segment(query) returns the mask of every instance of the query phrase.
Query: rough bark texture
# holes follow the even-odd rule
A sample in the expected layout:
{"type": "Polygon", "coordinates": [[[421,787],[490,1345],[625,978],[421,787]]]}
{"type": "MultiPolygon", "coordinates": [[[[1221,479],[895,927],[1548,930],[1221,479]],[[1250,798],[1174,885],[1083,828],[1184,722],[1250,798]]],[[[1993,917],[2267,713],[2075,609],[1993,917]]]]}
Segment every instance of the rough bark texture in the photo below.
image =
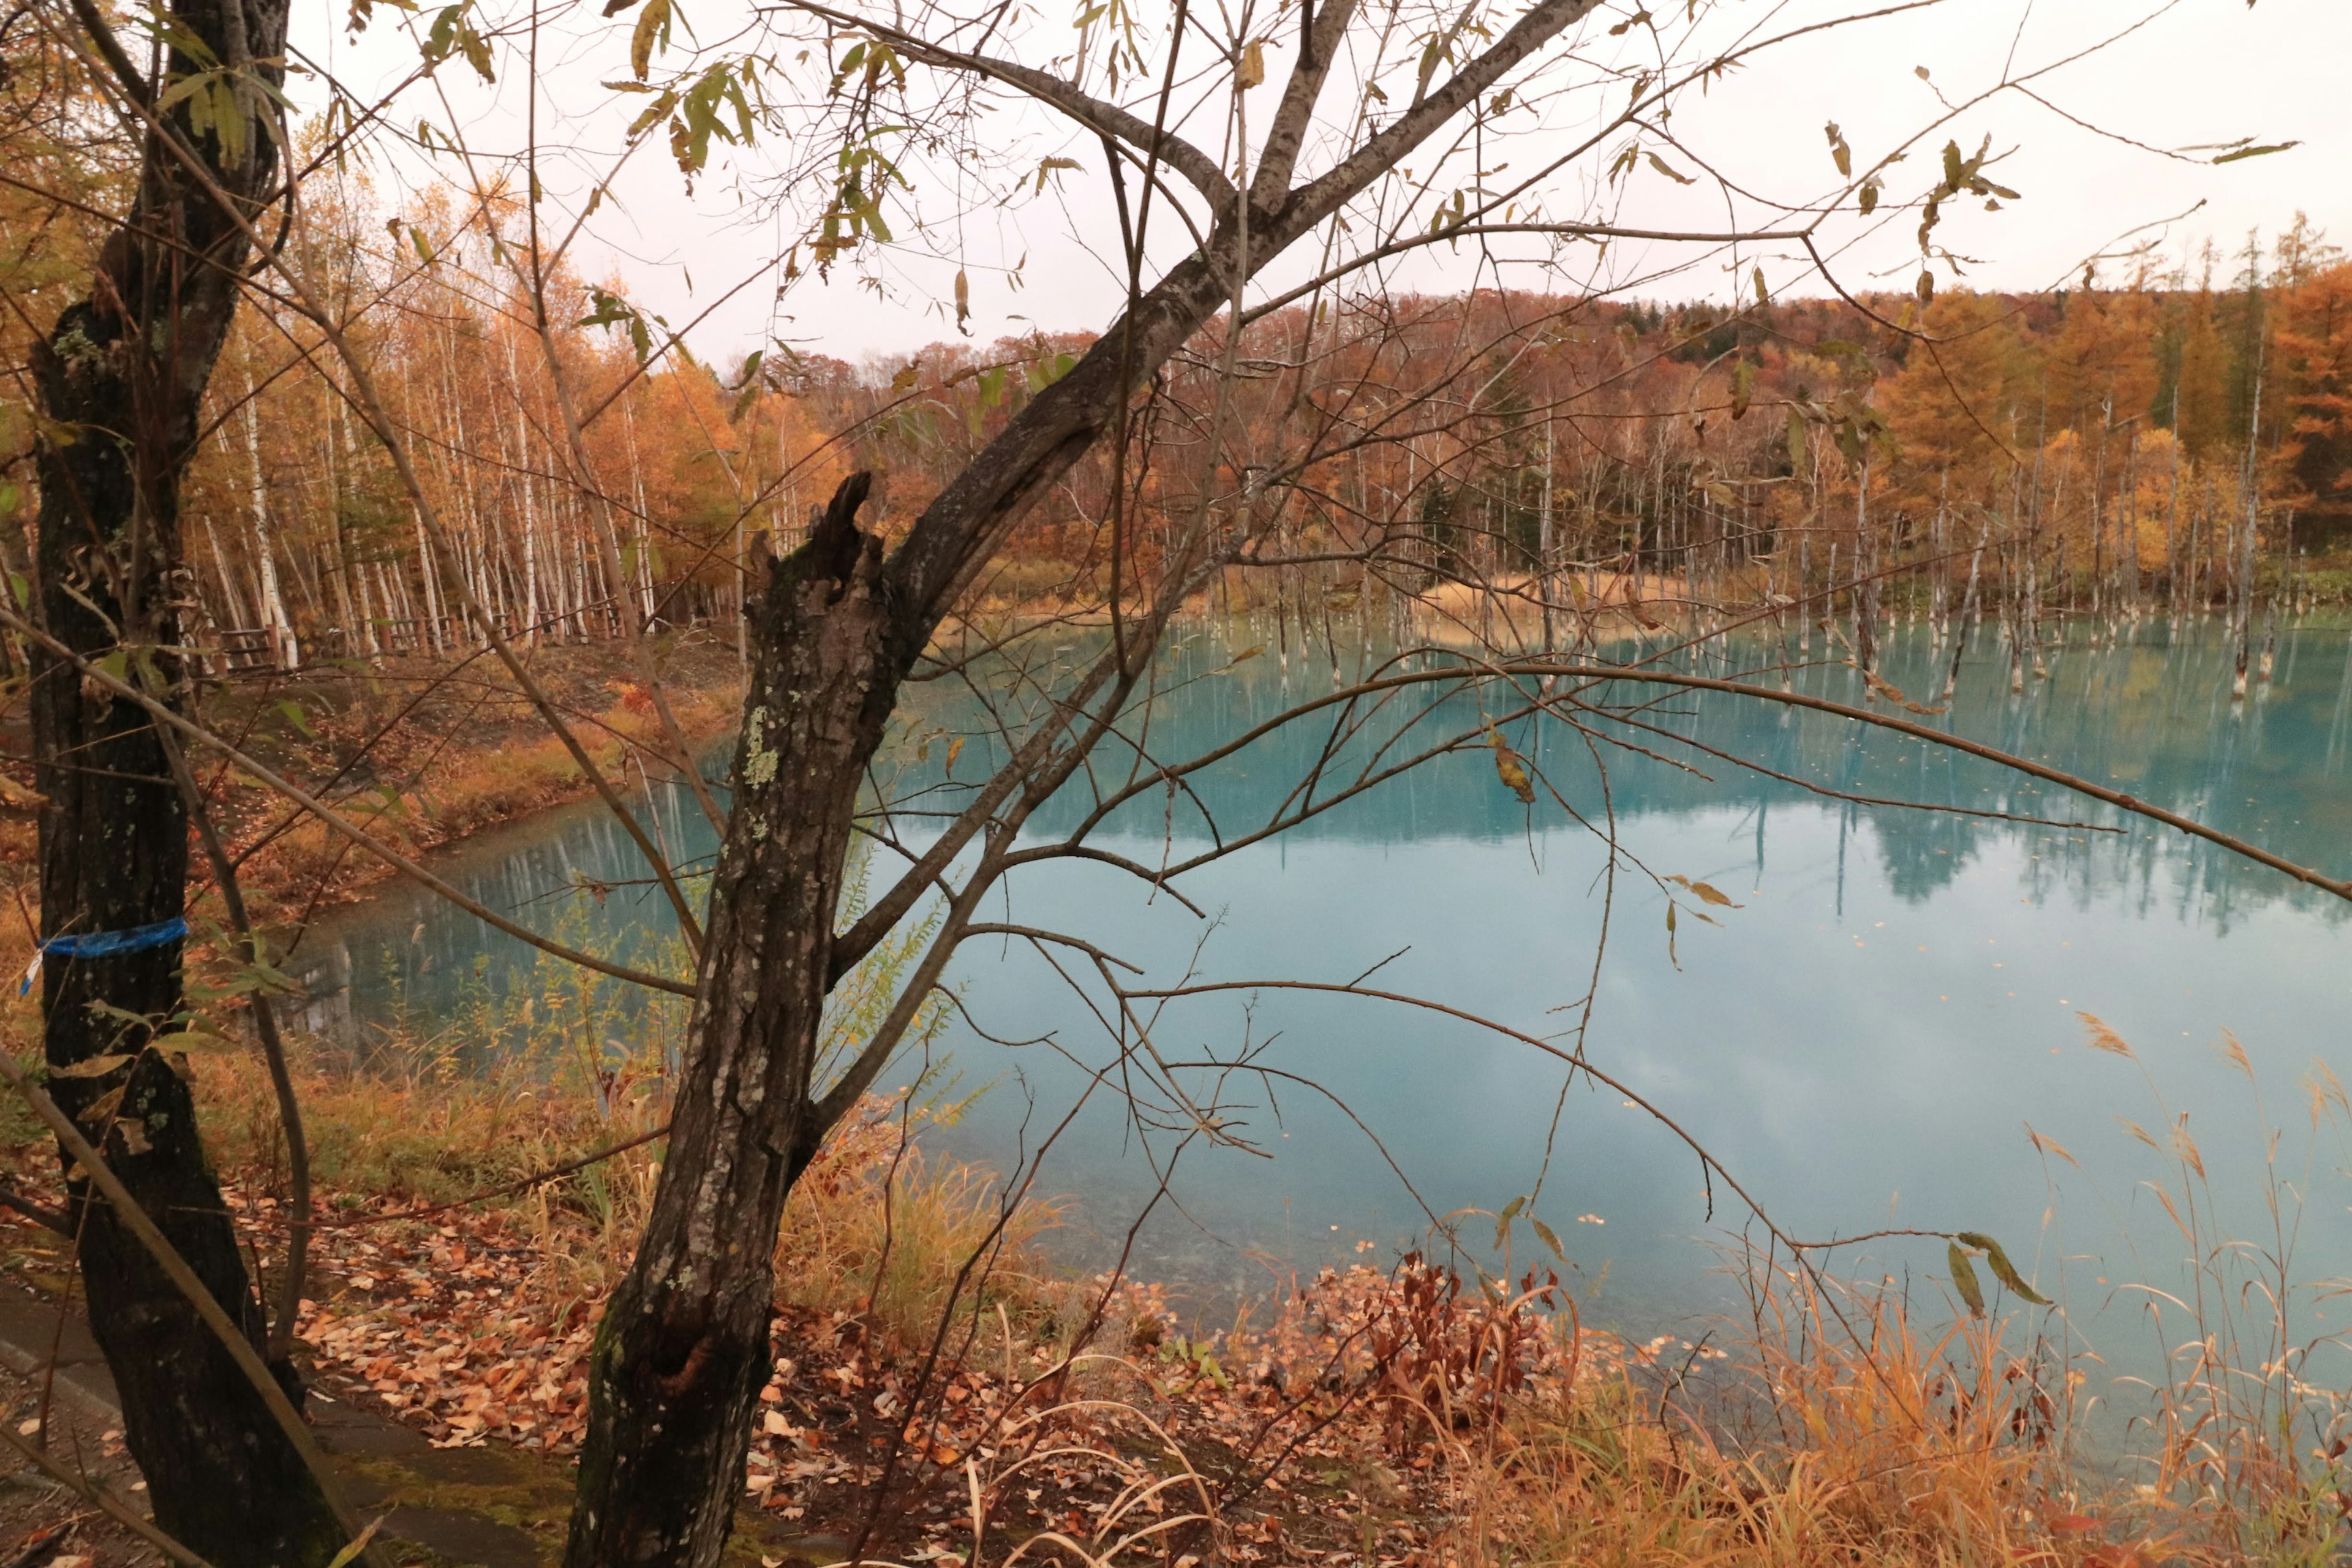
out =
{"type": "MultiPolygon", "coordinates": [[[[88,298],[68,308],[32,358],[47,427],[40,452],[36,612],[51,636],[94,661],[122,652],[122,670],[160,694],[175,694],[179,542],[178,489],[205,391],[237,302],[236,274],[250,255],[244,232],[168,144],[150,137],[134,208],[105,247],[88,298]]],[[[342,1542],[327,1500],[238,1365],[104,1201],[69,1174],[68,1188],[91,1323],[124,1401],[124,1436],[147,1480],[158,1524],[221,1568],[324,1563],[342,1542]]],[[[178,1066],[145,1046],[182,1007],[180,942],[104,956],[45,958],[46,1054],[55,1099],[81,1122],[126,1185],[226,1310],[261,1342],[262,1314],[196,1128],[194,1101],[178,1066]],[[97,1056],[128,1058],[89,1077],[56,1074],[97,1056]]],[[[126,931],[179,916],[184,895],[188,825],[165,752],[147,718],[37,647],[32,653],[31,708],[38,788],[41,915],[44,938],[126,931]]],[[[282,55],[287,14],[282,1],[183,0],[172,16],[226,62],[282,55]]],[[[191,135],[184,101],[172,112],[174,133],[249,216],[269,191],[277,161],[267,127],[252,119],[239,148],[191,135]]],[[[168,58],[172,77],[203,68],[176,51],[168,58]]],[[[268,100],[248,87],[245,98],[257,116],[268,100]]]]}
{"type": "Polygon", "coordinates": [[[716,873],[691,1050],[678,1088],[663,1179],[634,1267],[607,1306],[591,1368],[592,1441],[584,1454],[566,1560],[571,1565],[715,1562],[730,1527],[758,1393],[769,1377],[773,1246],[787,1194],[821,1135],[808,1098],[818,1026],[829,982],[831,933],[857,784],[883,733],[904,668],[894,664],[879,542],[854,526],[868,476],[848,479],[807,545],[775,566],[753,627],[758,651],[733,771],[740,791],[716,873]]]}

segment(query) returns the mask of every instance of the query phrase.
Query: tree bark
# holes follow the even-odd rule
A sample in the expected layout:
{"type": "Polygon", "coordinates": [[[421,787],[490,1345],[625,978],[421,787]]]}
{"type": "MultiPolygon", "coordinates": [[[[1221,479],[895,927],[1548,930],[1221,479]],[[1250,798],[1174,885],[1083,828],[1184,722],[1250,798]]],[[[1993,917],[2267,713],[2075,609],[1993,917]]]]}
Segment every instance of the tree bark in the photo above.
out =
{"type": "Polygon", "coordinates": [[[831,935],[857,786],[887,722],[903,668],[893,669],[891,603],[882,582],[880,542],[854,525],[870,476],[845,480],[812,542],[775,567],[756,616],[757,658],[732,773],[740,791],[715,878],[693,1037],[676,1100],[664,1177],[633,1268],[606,1307],[590,1370],[592,1439],[583,1455],[566,1563],[715,1563],[730,1527],[756,1400],[772,1370],[772,1247],[788,1192],[823,1135],[810,1091],[821,1013],[831,984],[831,935]]]}
{"type": "MultiPolygon", "coordinates": [[[[49,634],[91,660],[120,653],[129,678],[175,701],[182,689],[176,605],[185,592],[177,496],[204,395],[236,306],[248,223],[268,200],[277,167],[266,96],[244,73],[278,80],[287,23],[283,0],[178,0],[172,16],[226,65],[207,91],[244,110],[241,144],[194,133],[185,100],[164,117],[177,148],[150,133],[134,207],[103,247],[88,298],[67,308],[31,358],[47,426],[38,455],[37,610],[49,634]],[[226,213],[189,164],[194,160],[243,212],[226,213]]],[[[68,1187],[92,1325],[124,1401],[124,1436],[148,1482],[158,1525],[222,1568],[325,1563],[342,1542],[327,1499],[235,1361],[105,1201],[69,1171],[68,1187]]],[[[54,1097],[84,1127],[143,1209],[258,1345],[263,1316],[197,1130],[184,1067],[148,1047],[182,1010],[181,942],[174,940],[93,957],[48,952],[44,960],[45,1046],[54,1097]],[[100,1057],[123,1058],[96,1073],[58,1074],[100,1057]]],[[[183,913],[189,826],[165,749],[142,710],[83,681],[54,654],[33,649],[31,707],[38,790],[41,914],[44,940],[152,928],[183,913]]],[[[150,103],[154,97],[91,10],[92,35],[129,92],[150,103]]],[[[207,68],[175,50],[168,56],[167,83],[207,68]]]]}

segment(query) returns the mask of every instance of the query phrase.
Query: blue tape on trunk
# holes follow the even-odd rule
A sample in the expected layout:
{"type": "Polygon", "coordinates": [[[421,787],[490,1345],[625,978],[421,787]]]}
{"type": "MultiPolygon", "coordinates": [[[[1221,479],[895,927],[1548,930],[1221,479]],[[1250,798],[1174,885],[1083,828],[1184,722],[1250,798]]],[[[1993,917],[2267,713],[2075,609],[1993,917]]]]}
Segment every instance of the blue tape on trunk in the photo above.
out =
{"type": "MultiPolygon", "coordinates": [[[[189,932],[184,918],[176,915],[165,921],[121,931],[62,936],[48,939],[39,943],[39,955],[73,959],[98,959],[156,947],[184,938],[189,932]]],[[[20,994],[28,994],[40,964],[37,955],[20,984],[20,994]]]]}

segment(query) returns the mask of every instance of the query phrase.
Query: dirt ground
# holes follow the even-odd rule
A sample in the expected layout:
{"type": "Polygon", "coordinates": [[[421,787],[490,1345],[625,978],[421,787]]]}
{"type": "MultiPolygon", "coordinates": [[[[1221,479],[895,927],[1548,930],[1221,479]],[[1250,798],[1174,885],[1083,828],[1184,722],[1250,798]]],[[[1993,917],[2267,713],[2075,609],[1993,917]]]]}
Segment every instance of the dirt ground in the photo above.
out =
{"type": "MultiPolygon", "coordinates": [[[[165,1562],[162,1554],[12,1449],[0,1450],[0,1568],[146,1568],[165,1562]]],[[[44,1388],[0,1367],[0,1403],[5,1403],[7,1430],[37,1446],[70,1474],[93,1481],[144,1512],[142,1479],[126,1453],[119,1431],[87,1419],[79,1406],[60,1398],[51,1399],[44,1419],[44,1388]]]]}

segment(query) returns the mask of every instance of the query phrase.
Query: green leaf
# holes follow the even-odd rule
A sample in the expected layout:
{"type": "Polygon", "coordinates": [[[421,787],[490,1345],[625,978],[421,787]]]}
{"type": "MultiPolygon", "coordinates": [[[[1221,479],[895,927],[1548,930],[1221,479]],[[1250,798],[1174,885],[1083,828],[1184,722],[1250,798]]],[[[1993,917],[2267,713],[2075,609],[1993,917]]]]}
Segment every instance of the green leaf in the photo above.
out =
{"type": "Polygon", "coordinates": [[[150,1042],[152,1047],[161,1052],[224,1053],[236,1049],[236,1042],[223,1036],[207,1031],[189,1029],[159,1036],[150,1042]]]}
{"type": "Polygon", "coordinates": [[[1523,1195],[1511,1200],[1498,1214],[1495,1245],[1498,1249],[1505,1244],[1511,1221],[1525,1206],[1526,1199],[1523,1195]]]}
{"type": "Polygon", "coordinates": [[[2249,146],[2221,153],[2211,159],[2211,163],[2217,165],[2284,152],[2302,144],[2298,140],[2280,143],[2249,146]]]}
{"type": "Polygon", "coordinates": [[[278,704],[278,710],[289,724],[307,739],[316,739],[315,734],[300,705],[292,699],[283,699],[278,704]]]}
{"type": "Polygon", "coordinates": [[[2027,1285],[1997,1239],[1981,1233],[1958,1233],[1958,1242],[1978,1248],[1985,1253],[1989,1266],[2003,1287],[2021,1299],[2036,1305],[2051,1305],[2050,1301],[2027,1285]]]}
{"type": "Polygon", "coordinates": [[[1651,165],[1659,173],[1681,184],[1689,185],[1696,183],[1695,177],[1684,175],[1666,163],[1655,152],[1645,152],[1644,155],[1651,165]]]}
{"type": "Polygon", "coordinates": [[[1530,1224],[1537,1235],[1562,1262],[1566,1262],[1564,1248],[1557,1236],[1548,1225],[1539,1218],[1530,1215],[1530,1224]]]}
{"type": "Polygon", "coordinates": [[[1878,204],[1881,194],[1881,187],[1877,181],[1874,179],[1865,181],[1859,191],[1859,210],[1864,216],[1872,214],[1878,204]]]}
{"type": "Polygon", "coordinates": [[[1979,1319],[1985,1317],[1985,1301],[1979,1282],[1967,1255],[1958,1242],[1954,1241],[1948,1246],[1948,1261],[1953,1283],[1973,1316],[1979,1319]]]}

